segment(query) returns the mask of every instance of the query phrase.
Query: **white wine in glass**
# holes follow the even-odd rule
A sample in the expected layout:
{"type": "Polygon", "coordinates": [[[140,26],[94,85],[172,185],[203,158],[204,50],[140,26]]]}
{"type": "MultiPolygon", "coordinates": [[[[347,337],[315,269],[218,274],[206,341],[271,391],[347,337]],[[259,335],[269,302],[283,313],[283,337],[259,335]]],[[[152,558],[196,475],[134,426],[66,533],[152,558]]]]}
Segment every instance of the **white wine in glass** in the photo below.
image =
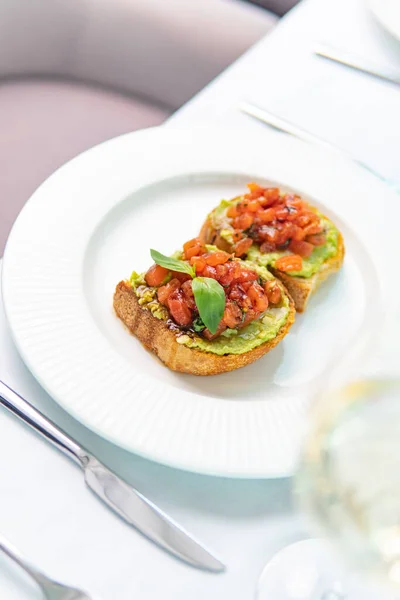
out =
{"type": "Polygon", "coordinates": [[[325,540],[307,540],[290,546],[277,555],[266,568],[259,583],[258,600],[373,600],[400,599],[400,380],[371,379],[348,385],[340,390],[321,395],[310,413],[310,429],[306,439],[296,479],[295,492],[301,508],[310,518],[310,529],[333,542],[331,551],[325,540]]]}

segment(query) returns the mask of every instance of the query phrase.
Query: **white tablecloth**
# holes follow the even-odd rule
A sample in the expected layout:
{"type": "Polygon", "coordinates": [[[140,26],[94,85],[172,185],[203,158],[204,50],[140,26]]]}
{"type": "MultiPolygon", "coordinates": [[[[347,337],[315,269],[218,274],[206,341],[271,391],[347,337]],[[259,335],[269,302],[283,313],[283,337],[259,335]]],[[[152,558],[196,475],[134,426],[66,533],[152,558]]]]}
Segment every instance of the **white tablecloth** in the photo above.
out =
{"type": "MultiPolygon", "coordinates": [[[[55,577],[86,588],[105,600],[181,600],[253,599],[257,578],[265,562],[277,549],[305,535],[305,530],[292,505],[289,480],[271,481],[232,481],[179,472],[133,456],[102,440],[69,417],[44,393],[24,366],[11,341],[3,311],[0,305],[0,377],[56,421],[102,460],[136,486],[213,549],[228,565],[228,573],[221,575],[206,574],[190,568],[169,557],[116,518],[86,491],[79,469],[6,412],[0,409],[0,530],[23,552],[55,577]]],[[[400,182],[400,89],[313,57],[310,51],[315,41],[324,41],[374,59],[400,63],[400,48],[381,31],[368,13],[363,0],[306,0],[282,22],[274,33],[250,50],[244,57],[170,119],[171,125],[183,125],[204,120],[232,126],[263,127],[236,110],[239,99],[252,100],[352,152],[387,177],[400,182]]],[[[32,585],[5,559],[0,556],[0,599],[18,600],[41,598],[32,585]]]]}

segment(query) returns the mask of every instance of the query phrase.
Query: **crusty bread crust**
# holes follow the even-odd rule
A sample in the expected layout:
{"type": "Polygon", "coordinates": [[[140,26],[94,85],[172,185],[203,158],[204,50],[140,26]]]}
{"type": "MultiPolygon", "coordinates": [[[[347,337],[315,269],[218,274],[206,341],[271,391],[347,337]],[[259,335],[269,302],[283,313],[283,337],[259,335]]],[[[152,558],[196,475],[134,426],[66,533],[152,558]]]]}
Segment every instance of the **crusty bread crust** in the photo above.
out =
{"type": "MultiPolygon", "coordinates": [[[[318,272],[309,278],[295,277],[281,271],[268,267],[275,277],[281,280],[294,301],[295,307],[298,312],[304,312],[310,297],[320,285],[324,281],[332,274],[339,270],[343,263],[345,253],[345,249],[342,235],[339,233],[337,254],[327,260],[323,264],[318,272]]],[[[204,243],[213,244],[225,251],[232,252],[232,245],[220,236],[218,231],[214,227],[210,218],[208,216],[202,227],[199,236],[204,243]]]]}
{"type": "Polygon", "coordinates": [[[190,348],[177,342],[177,333],[170,329],[165,321],[158,319],[147,309],[140,306],[136,295],[130,284],[122,280],[116,287],[113,304],[117,315],[134,335],[150,350],[154,353],[172,370],[195,375],[213,375],[231,371],[245,366],[253,362],[268,352],[278,344],[288,332],[294,320],[295,313],[294,304],[290,298],[290,311],[286,322],[279,331],[275,338],[246,353],[238,355],[232,354],[221,356],[208,352],[190,348]]]}

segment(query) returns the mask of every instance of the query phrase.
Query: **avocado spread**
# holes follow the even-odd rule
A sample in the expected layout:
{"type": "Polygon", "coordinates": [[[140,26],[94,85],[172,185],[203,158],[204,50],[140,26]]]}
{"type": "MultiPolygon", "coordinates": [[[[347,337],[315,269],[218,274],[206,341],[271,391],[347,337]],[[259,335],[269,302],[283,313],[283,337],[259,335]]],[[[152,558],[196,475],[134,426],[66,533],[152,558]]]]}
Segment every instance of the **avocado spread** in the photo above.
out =
{"type": "MultiPolygon", "coordinates": [[[[232,354],[243,354],[271,339],[275,338],[282,326],[286,323],[289,313],[289,301],[287,295],[282,293],[282,298],[279,306],[270,307],[256,319],[240,330],[227,328],[218,338],[210,341],[202,337],[191,330],[187,331],[180,329],[176,341],[187,346],[219,355],[232,354]]],[[[158,302],[156,288],[147,287],[143,274],[133,272],[130,279],[130,283],[139,299],[139,305],[151,311],[154,317],[166,321],[170,319],[167,309],[158,302]]],[[[274,279],[270,272],[264,267],[254,264],[249,264],[250,268],[254,269],[264,281],[274,279]]],[[[217,248],[211,246],[206,246],[209,250],[217,248]]]]}
{"type": "MultiPolygon", "coordinates": [[[[308,278],[315,274],[326,260],[338,253],[338,231],[331,221],[327,219],[319,213],[325,228],[326,242],[323,246],[316,246],[310,256],[302,259],[303,267],[301,271],[291,271],[289,275],[299,277],[308,278]]],[[[222,200],[219,206],[211,212],[210,217],[215,228],[219,230],[222,238],[226,239],[229,243],[233,243],[232,235],[233,229],[230,223],[230,219],[226,215],[226,209],[231,205],[241,199],[235,199],[234,201],[222,200]]],[[[270,266],[274,268],[277,258],[291,253],[287,251],[279,251],[268,253],[261,253],[258,244],[253,243],[247,254],[247,260],[251,261],[266,267],[270,266]]]]}

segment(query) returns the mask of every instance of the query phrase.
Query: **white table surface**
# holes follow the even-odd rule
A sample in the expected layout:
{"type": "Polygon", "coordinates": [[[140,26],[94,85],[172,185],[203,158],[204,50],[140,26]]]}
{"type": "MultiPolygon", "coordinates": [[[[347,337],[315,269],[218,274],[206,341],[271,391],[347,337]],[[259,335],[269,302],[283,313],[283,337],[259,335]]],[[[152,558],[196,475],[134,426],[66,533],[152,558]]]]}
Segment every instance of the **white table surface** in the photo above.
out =
{"type": "MultiPolygon", "coordinates": [[[[136,486],[213,549],[228,565],[228,573],[221,575],[206,574],[190,568],[169,557],[120,521],[90,495],[77,467],[5,412],[0,409],[0,531],[28,556],[55,577],[86,588],[105,600],[157,600],[222,600],[252,600],[257,578],[264,564],[277,549],[305,536],[305,529],[292,504],[289,480],[265,481],[233,481],[183,473],[136,457],[109,444],[74,421],[44,393],[23,364],[12,343],[0,304],[0,377],[46,413],[102,460],[136,486]]],[[[400,183],[400,89],[313,57],[310,51],[314,41],[323,41],[387,63],[400,63],[400,48],[374,22],[362,0],[306,0],[278,25],[275,32],[252,49],[232,67],[178,112],[170,121],[171,125],[184,125],[202,121],[249,128],[262,126],[236,111],[239,99],[252,100],[352,152],[388,178],[400,183]]],[[[5,559],[0,556],[0,598],[6,600],[40,599],[39,592],[5,559]]]]}

